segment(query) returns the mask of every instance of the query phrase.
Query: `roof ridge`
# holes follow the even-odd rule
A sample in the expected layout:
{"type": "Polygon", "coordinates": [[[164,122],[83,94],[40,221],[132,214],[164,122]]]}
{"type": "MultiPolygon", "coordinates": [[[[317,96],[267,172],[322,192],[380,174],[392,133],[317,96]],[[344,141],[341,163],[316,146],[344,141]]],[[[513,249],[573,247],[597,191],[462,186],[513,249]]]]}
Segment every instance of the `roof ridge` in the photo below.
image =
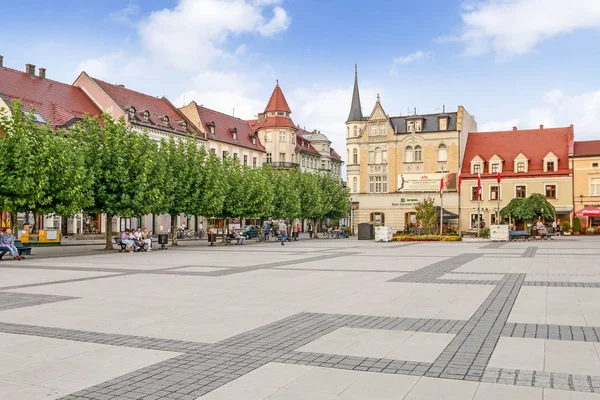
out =
{"type": "MultiPolygon", "coordinates": [[[[64,82],[59,81],[54,79],[46,78],[42,78],[38,75],[33,75],[35,76],[31,77],[33,79],[38,78],[43,81],[48,81],[62,85],[69,87],[75,88],[81,90],[80,88],[64,82]]],[[[8,67],[0,67],[0,70],[8,70],[12,72],[20,73],[20,74],[29,76],[30,75],[26,72],[22,71],[12,68],[8,67]]]]}
{"type": "Polygon", "coordinates": [[[122,89],[128,90],[135,93],[148,97],[158,100],[163,100],[164,95],[159,97],[144,93],[134,89],[131,89],[127,87],[105,81],[91,76],[90,77],[92,80],[101,82],[122,89]]]}
{"type": "Polygon", "coordinates": [[[217,113],[218,113],[225,116],[236,119],[243,122],[249,123],[249,120],[247,120],[237,117],[230,115],[220,111],[209,108],[204,106],[199,105],[196,107],[201,108],[217,113]]]}

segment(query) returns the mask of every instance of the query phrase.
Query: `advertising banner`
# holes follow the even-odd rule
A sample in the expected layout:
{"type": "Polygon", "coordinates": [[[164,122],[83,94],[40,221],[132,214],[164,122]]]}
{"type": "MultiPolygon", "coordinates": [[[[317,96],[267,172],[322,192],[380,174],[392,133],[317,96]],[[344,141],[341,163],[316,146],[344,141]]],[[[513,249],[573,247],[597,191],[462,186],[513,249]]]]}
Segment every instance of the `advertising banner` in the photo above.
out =
{"type": "Polygon", "coordinates": [[[398,192],[440,192],[440,183],[443,177],[444,181],[444,191],[456,191],[457,186],[456,183],[456,174],[454,173],[443,174],[439,173],[432,174],[398,174],[398,192]]]}

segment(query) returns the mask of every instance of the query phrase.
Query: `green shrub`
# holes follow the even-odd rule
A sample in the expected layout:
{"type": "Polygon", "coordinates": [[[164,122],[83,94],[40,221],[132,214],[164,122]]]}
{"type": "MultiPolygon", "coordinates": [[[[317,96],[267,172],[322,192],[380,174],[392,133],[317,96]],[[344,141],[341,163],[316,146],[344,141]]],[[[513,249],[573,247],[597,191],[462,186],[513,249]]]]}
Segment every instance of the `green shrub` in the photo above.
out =
{"type": "Polygon", "coordinates": [[[595,234],[596,232],[596,230],[592,227],[588,227],[586,230],[586,234],[595,234]]]}
{"type": "Polygon", "coordinates": [[[576,232],[581,232],[581,220],[580,222],[579,218],[575,217],[573,221],[573,231],[576,232]]]}
{"type": "Polygon", "coordinates": [[[561,226],[564,232],[566,232],[570,231],[571,227],[569,221],[563,221],[561,224],[561,226]]]}
{"type": "Polygon", "coordinates": [[[480,231],[480,237],[485,238],[489,238],[490,236],[490,228],[485,228],[480,231]]]}

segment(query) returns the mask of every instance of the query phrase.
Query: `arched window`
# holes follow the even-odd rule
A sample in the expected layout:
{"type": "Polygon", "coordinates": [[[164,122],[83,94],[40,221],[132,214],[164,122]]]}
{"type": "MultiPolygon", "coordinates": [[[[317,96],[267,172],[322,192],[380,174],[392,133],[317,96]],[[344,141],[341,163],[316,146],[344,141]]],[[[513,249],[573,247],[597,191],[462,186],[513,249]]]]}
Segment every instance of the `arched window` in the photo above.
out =
{"type": "Polygon", "coordinates": [[[417,145],[414,150],[414,161],[417,162],[421,162],[422,160],[422,150],[421,146],[417,145]]]}
{"type": "Polygon", "coordinates": [[[375,149],[375,163],[378,164],[382,163],[382,152],[380,148],[379,147],[375,149]]]}
{"type": "Polygon", "coordinates": [[[355,125],[353,129],[354,133],[354,137],[357,137],[358,135],[358,127],[355,125]]]}
{"type": "Polygon", "coordinates": [[[353,164],[358,164],[358,152],[356,148],[354,149],[353,150],[353,164]]]}
{"type": "Polygon", "coordinates": [[[354,177],[353,179],[353,183],[352,190],[354,193],[358,192],[358,182],[357,177],[354,177]]]}
{"type": "Polygon", "coordinates": [[[414,160],[413,153],[413,149],[411,146],[407,146],[405,150],[405,162],[413,162],[414,160]]]}
{"type": "Polygon", "coordinates": [[[447,161],[448,153],[447,148],[444,144],[440,144],[440,145],[438,148],[438,161],[441,162],[445,162],[447,161]]]}

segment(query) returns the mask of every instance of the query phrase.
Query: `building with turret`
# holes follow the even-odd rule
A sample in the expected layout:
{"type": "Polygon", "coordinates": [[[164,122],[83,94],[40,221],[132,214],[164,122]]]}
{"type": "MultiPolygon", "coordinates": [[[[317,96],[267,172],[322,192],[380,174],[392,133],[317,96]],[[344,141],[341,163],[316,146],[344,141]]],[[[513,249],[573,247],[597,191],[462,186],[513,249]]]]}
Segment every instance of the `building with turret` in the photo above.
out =
{"type": "Polygon", "coordinates": [[[444,221],[451,229],[457,227],[459,205],[456,182],[456,176],[460,169],[468,133],[478,131],[475,119],[460,105],[456,111],[448,112],[442,106],[442,112],[419,115],[415,109],[411,115],[400,115],[391,117],[385,112],[379,94],[369,115],[363,115],[359,91],[357,68],[355,68],[354,88],[349,115],[346,122],[348,163],[347,168],[347,184],[350,189],[353,205],[353,222],[355,231],[358,223],[367,222],[392,226],[393,231],[402,230],[405,226],[417,224],[415,209],[416,204],[426,198],[434,198],[436,206],[440,206],[440,183],[444,178],[445,188],[443,197],[444,221]]]}

